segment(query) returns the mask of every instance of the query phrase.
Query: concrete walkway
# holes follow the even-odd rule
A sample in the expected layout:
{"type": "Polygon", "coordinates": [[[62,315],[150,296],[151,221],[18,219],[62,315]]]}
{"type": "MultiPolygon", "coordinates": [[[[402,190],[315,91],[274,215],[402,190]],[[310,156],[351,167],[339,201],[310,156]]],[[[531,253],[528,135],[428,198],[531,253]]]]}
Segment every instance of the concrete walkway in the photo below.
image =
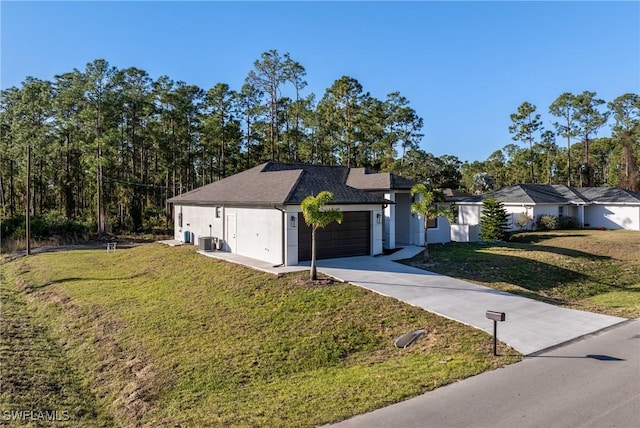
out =
{"type": "MultiPolygon", "coordinates": [[[[422,247],[408,246],[388,256],[367,256],[332,259],[318,261],[318,271],[332,277],[402,301],[493,334],[493,321],[486,319],[486,310],[506,312],[506,321],[498,324],[498,338],[526,356],[625,321],[621,318],[562,308],[548,304],[404,265],[393,261],[410,258],[422,251],[422,247]]],[[[226,252],[199,252],[204,255],[253,268],[261,271],[279,275],[286,273],[309,270],[309,264],[296,266],[274,266],[269,263],[226,252]]]]}
{"type": "Polygon", "coordinates": [[[288,273],[304,271],[309,271],[309,265],[290,266],[274,265],[268,262],[254,259],[233,253],[221,251],[198,251],[199,254],[209,257],[248,267],[263,272],[273,274],[279,276],[288,273]]]}
{"type": "Polygon", "coordinates": [[[626,319],[563,308],[415,268],[392,261],[409,257],[420,251],[420,247],[410,247],[390,256],[371,257],[367,256],[325,260],[318,261],[318,270],[325,274],[399,300],[493,334],[493,321],[486,318],[486,310],[506,312],[506,321],[498,324],[498,339],[525,355],[529,355],[625,321],[626,319]]]}

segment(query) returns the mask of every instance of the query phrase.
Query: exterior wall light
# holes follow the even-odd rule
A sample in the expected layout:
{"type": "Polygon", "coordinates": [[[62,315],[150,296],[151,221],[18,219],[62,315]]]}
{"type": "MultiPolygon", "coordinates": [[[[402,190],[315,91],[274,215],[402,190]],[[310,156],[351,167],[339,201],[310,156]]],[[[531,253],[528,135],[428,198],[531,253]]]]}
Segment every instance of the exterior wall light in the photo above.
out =
{"type": "Polygon", "coordinates": [[[294,215],[293,214],[290,218],[290,223],[292,228],[295,228],[296,226],[296,216],[294,215]]]}
{"type": "Polygon", "coordinates": [[[378,224],[382,223],[382,215],[379,213],[377,213],[376,216],[376,220],[378,224]]]}

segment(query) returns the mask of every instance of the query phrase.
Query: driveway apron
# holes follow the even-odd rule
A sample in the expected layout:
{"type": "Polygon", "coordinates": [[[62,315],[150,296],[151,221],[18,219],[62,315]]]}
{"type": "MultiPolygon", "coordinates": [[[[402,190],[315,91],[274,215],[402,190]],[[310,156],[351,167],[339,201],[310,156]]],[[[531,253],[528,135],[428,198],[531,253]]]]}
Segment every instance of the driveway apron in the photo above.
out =
{"type": "Polygon", "coordinates": [[[387,256],[362,256],[318,261],[318,270],[327,275],[399,300],[437,314],[483,330],[493,335],[493,321],[486,318],[486,310],[506,312],[506,321],[498,323],[498,339],[526,356],[625,321],[622,318],[563,308],[523,297],[397,263],[387,256]]]}

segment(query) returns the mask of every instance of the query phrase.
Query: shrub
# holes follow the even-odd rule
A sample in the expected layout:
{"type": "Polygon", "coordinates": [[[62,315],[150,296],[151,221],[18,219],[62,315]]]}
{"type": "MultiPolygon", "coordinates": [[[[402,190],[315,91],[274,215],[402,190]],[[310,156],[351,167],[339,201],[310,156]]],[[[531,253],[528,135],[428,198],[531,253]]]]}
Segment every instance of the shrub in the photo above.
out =
{"type": "Polygon", "coordinates": [[[521,229],[527,229],[531,221],[531,218],[525,213],[522,212],[517,214],[515,220],[515,224],[521,229]]]}
{"type": "Polygon", "coordinates": [[[488,198],[483,201],[481,220],[480,218],[480,236],[483,241],[505,240],[507,236],[508,223],[507,214],[505,209],[503,203],[492,198],[488,198]]]}
{"type": "Polygon", "coordinates": [[[15,233],[17,231],[21,228],[24,232],[25,224],[25,215],[20,215],[22,216],[18,216],[7,218],[5,218],[0,221],[0,232],[3,239],[12,237],[15,233]]]}
{"type": "MultiPolygon", "coordinates": [[[[32,218],[31,223],[31,235],[33,239],[45,239],[54,236],[64,236],[76,237],[88,233],[89,229],[89,224],[67,218],[59,212],[51,211],[41,216],[32,218]]],[[[25,216],[21,216],[3,220],[1,225],[3,239],[20,239],[26,236],[25,216]]]]}
{"type": "Polygon", "coordinates": [[[554,230],[558,229],[559,225],[558,218],[552,215],[546,214],[540,216],[537,221],[536,226],[538,230],[554,230]]]}
{"type": "Polygon", "coordinates": [[[558,222],[559,224],[559,228],[562,229],[576,229],[580,227],[580,225],[578,219],[574,217],[570,216],[564,216],[560,217],[558,222]]]}

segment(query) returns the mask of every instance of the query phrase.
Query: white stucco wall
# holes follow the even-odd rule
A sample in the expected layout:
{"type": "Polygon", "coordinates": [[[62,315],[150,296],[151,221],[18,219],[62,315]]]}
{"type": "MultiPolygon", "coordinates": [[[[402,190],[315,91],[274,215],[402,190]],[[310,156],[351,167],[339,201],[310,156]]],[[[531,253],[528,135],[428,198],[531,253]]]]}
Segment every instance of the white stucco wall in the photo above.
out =
{"type": "Polygon", "coordinates": [[[413,219],[416,217],[411,215],[410,207],[411,205],[411,198],[409,194],[403,193],[395,194],[395,246],[399,246],[411,244],[415,242],[415,238],[411,232],[415,232],[415,225],[413,219]]]}
{"type": "MultiPolygon", "coordinates": [[[[451,236],[450,223],[446,217],[439,217],[437,220],[437,227],[428,229],[428,244],[437,243],[446,243],[451,241],[451,236]]],[[[422,233],[424,233],[424,229],[422,227],[422,233]]],[[[420,240],[424,241],[424,237],[420,240]]],[[[416,245],[424,245],[424,243],[420,244],[416,245]]]]}
{"type": "Polygon", "coordinates": [[[596,204],[585,207],[585,223],[592,227],[604,227],[608,229],[617,229],[640,230],[640,207],[636,206],[597,205],[596,204]]]}
{"type": "MultiPolygon", "coordinates": [[[[545,215],[550,215],[558,218],[559,212],[559,204],[547,204],[545,205],[536,205],[534,208],[534,219],[537,220],[540,216],[545,215]]],[[[568,208],[565,206],[563,206],[563,210],[568,212],[564,212],[563,211],[563,215],[572,215],[568,211],[568,208]]]]}
{"type": "Polygon", "coordinates": [[[216,207],[212,206],[190,206],[174,205],[174,239],[184,242],[185,232],[190,232],[191,236],[190,242],[197,245],[199,237],[207,236],[222,237],[223,233],[222,208],[220,218],[215,218],[216,207]],[[178,219],[181,212],[182,214],[182,226],[180,226],[178,219]]]}
{"type": "Polygon", "coordinates": [[[459,224],[454,224],[450,226],[450,237],[451,241],[458,242],[480,242],[479,225],[459,224]]]}
{"type": "Polygon", "coordinates": [[[302,219],[302,215],[299,215],[300,211],[299,207],[293,209],[289,206],[285,214],[286,222],[286,242],[285,265],[298,265],[298,234],[299,222],[304,220],[302,219]],[[295,223],[292,223],[291,217],[295,218],[295,223]]]}
{"type": "MultiPolygon", "coordinates": [[[[216,218],[216,206],[190,206],[174,205],[175,220],[174,239],[184,241],[184,235],[187,230],[191,235],[191,243],[197,246],[199,236],[214,236],[224,240],[223,251],[227,251],[278,265],[283,263],[295,266],[298,262],[298,215],[301,211],[299,206],[284,207],[285,212],[275,208],[257,208],[219,207],[220,217],[216,218]],[[286,232],[284,244],[282,232],[283,215],[286,232]],[[182,213],[182,228],[179,224],[178,217],[182,213]],[[291,221],[291,217],[296,217],[295,224],[291,221]]],[[[353,211],[370,211],[371,255],[381,254],[383,250],[383,224],[377,220],[379,215],[381,221],[384,214],[381,205],[338,205],[332,207],[344,212],[353,211]]]]}
{"type": "Polygon", "coordinates": [[[174,239],[185,242],[185,232],[190,232],[190,242],[198,246],[198,237],[213,236],[224,240],[223,250],[278,264],[282,263],[282,238],[281,231],[282,213],[274,209],[246,208],[233,208],[217,206],[200,206],[174,205],[174,239]],[[235,222],[236,227],[231,231],[230,220],[235,222]],[[182,228],[178,220],[180,212],[182,216],[182,228]],[[216,209],[219,213],[219,217],[216,217],[216,209]]]}
{"type": "Polygon", "coordinates": [[[383,232],[382,223],[377,223],[378,216],[383,217],[384,213],[382,207],[378,206],[371,211],[371,251],[371,255],[377,255],[383,253],[383,232]]]}
{"type": "MultiPolygon", "coordinates": [[[[396,204],[392,203],[387,205],[384,209],[384,220],[383,243],[383,247],[389,249],[396,248],[396,204]]],[[[395,192],[384,193],[384,198],[390,201],[395,202],[395,192]]]]}
{"type": "Polygon", "coordinates": [[[236,228],[235,247],[233,241],[233,232],[229,226],[225,234],[225,249],[234,253],[260,260],[267,261],[275,265],[283,263],[282,213],[276,209],[270,208],[237,208],[227,207],[225,211],[225,220],[228,226],[235,219],[236,228]]]}
{"type": "Polygon", "coordinates": [[[467,205],[459,204],[458,217],[457,223],[460,224],[476,225],[479,224],[481,207],[480,205],[467,205]]]}
{"type": "MultiPolygon", "coordinates": [[[[579,222],[583,220],[584,225],[590,227],[603,227],[610,229],[640,230],[640,206],[601,204],[575,205],[563,204],[563,216],[570,216],[576,218],[579,222]],[[584,210],[584,220],[580,213],[584,210]]],[[[540,216],[545,215],[559,216],[559,204],[539,204],[527,209],[527,206],[505,205],[505,209],[509,215],[511,230],[519,230],[515,223],[518,213],[525,212],[532,216],[535,222],[540,216]]],[[[459,204],[458,224],[478,225],[481,214],[481,206],[459,204]]],[[[457,238],[452,236],[453,241],[457,238]]]]}

